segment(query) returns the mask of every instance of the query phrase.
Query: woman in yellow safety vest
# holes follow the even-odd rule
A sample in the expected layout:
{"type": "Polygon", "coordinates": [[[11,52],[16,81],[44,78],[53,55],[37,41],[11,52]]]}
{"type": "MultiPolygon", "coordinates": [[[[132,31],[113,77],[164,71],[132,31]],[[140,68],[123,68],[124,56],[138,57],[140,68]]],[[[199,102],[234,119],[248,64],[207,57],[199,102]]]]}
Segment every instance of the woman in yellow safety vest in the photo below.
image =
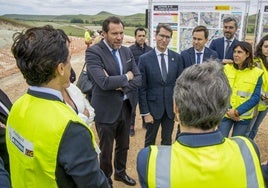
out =
{"type": "Polygon", "coordinates": [[[254,62],[256,62],[258,67],[262,69],[263,71],[263,81],[261,93],[261,99],[258,106],[258,114],[253,120],[251,123],[251,129],[250,129],[248,134],[249,136],[249,138],[254,139],[257,133],[258,129],[258,128],[262,122],[268,111],[268,63],[268,34],[261,39],[257,45],[256,50],[254,56],[255,54],[254,62]]]}
{"type": "Polygon", "coordinates": [[[246,134],[250,123],[254,116],[254,111],[256,106],[259,102],[261,94],[262,78],[263,71],[256,66],[253,61],[252,46],[247,42],[242,41],[235,45],[233,54],[234,60],[234,64],[226,64],[224,67],[224,71],[228,79],[232,91],[229,108],[226,113],[219,126],[219,129],[225,137],[228,137],[230,130],[233,128],[232,136],[238,136],[236,135],[245,136],[246,134]]]}

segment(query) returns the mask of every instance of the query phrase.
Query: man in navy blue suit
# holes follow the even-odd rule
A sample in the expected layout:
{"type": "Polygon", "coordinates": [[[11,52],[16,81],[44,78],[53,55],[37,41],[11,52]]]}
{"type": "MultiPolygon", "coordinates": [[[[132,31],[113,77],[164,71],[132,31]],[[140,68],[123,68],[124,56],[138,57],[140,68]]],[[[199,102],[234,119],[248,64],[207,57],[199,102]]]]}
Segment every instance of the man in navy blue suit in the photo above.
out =
{"type": "Polygon", "coordinates": [[[113,163],[114,165],[114,179],[117,181],[121,181],[126,184],[132,186],[136,184],[135,180],[128,176],[126,172],[127,154],[129,147],[129,138],[131,114],[132,107],[129,98],[129,93],[137,89],[141,84],[141,75],[137,66],[131,50],[127,47],[122,46],[124,34],[124,25],[120,18],[112,16],[104,20],[102,27],[103,35],[104,39],[97,44],[87,48],[86,53],[87,71],[93,83],[91,103],[95,110],[95,125],[100,141],[100,147],[101,151],[100,156],[100,166],[108,179],[111,186],[113,182],[112,181],[111,176],[113,172],[113,163]],[[114,142],[115,141],[115,150],[113,153],[114,142]],[[114,161],[112,164],[112,157],[114,161]]]}
{"type": "Polygon", "coordinates": [[[161,144],[164,145],[170,145],[172,142],[172,134],[174,126],[173,97],[173,89],[177,78],[183,70],[181,56],[177,53],[168,49],[167,47],[171,39],[172,35],[172,31],[171,27],[167,24],[158,24],[155,35],[156,46],[155,49],[148,52],[140,57],[139,62],[139,66],[142,77],[142,85],[139,91],[139,100],[140,112],[143,117],[146,126],[145,147],[151,145],[155,144],[155,141],[160,124],[162,128],[161,139],[162,137],[161,144]]]}
{"type": "Polygon", "coordinates": [[[216,51],[218,54],[220,60],[223,64],[232,63],[233,63],[233,49],[235,45],[239,42],[235,37],[235,33],[236,33],[238,28],[238,24],[236,19],[232,17],[228,17],[223,20],[223,33],[224,37],[219,38],[212,40],[210,45],[209,48],[216,51]]]}
{"type": "Polygon", "coordinates": [[[216,59],[219,57],[218,56],[217,52],[206,47],[205,46],[208,40],[209,31],[208,30],[205,26],[199,25],[194,28],[192,32],[192,41],[193,47],[192,47],[181,52],[181,56],[182,54],[184,68],[188,67],[194,64],[200,64],[203,62],[204,62],[209,59],[216,59]]]}

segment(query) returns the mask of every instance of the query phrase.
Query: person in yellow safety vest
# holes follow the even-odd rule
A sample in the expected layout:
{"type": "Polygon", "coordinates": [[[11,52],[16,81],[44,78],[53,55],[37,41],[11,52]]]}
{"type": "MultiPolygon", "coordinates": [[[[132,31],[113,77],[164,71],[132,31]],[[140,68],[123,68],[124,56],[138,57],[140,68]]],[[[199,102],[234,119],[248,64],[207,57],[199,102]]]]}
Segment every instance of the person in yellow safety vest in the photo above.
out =
{"type": "Polygon", "coordinates": [[[263,188],[265,187],[260,164],[257,145],[245,137],[241,137],[225,138],[217,128],[229,105],[231,90],[221,64],[217,63],[216,60],[209,60],[209,62],[201,64],[196,64],[184,70],[176,82],[173,96],[175,103],[174,110],[176,116],[180,123],[181,132],[174,143],[170,146],[158,146],[152,145],[142,149],[138,154],[137,161],[137,169],[140,183],[142,188],[153,188],[157,187],[164,188],[171,188],[186,187],[192,188],[196,187],[201,188],[225,188],[229,187],[236,188],[263,188]]]}
{"type": "Polygon", "coordinates": [[[92,43],[92,39],[93,40],[91,36],[91,32],[88,28],[85,32],[84,36],[85,40],[85,44],[87,45],[87,49],[92,43]]]}
{"type": "Polygon", "coordinates": [[[64,88],[69,86],[69,80],[71,72],[70,54],[68,49],[70,41],[67,35],[62,30],[56,29],[48,25],[43,27],[34,27],[22,32],[16,33],[12,47],[12,52],[19,68],[27,82],[30,86],[27,92],[16,101],[12,107],[9,116],[6,127],[6,139],[10,162],[11,180],[13,188],[49,188],[68,188],[83,187],[87,188],[96,187],[106,188],[110,187],[107,179],[99,166],[97,148],[94,135],[90,129],[78,116],[75,111],[65,104],[61,92],[64,88]]]}
{"type": "Polygon", "coordinates": [[[261,99],[258,105],[258,113],[256,117],[252,120],[250,128],[247,134],[253,141],[258,131],[258,129],[268,111],[268,35],[265,35],[259,42],[256,47],[254,62],[256,62],[258,67],[260,67],[263,71],[263,81],[261,93],[261,99]]]}
{"type": "Polygon", "coordinates": [[[224,71],[228,79],[232,92],[229,107],[225,116],[222,120],[219,126],[219,129],[225,137],[228,137],[232,128],[232,136],[246,136],[247,130],[249,129],[251,120],[253,119],[257,106],[260,100],[261,94],[261,89],[263,81],[262,77],[263,71],[256,66],[253,61],[252,46],[248,42],[244,42],[240,41],[234,46],[234,50],[233,54],[234,58],[234,64],[226,64],[224,67],[224,71]]]}

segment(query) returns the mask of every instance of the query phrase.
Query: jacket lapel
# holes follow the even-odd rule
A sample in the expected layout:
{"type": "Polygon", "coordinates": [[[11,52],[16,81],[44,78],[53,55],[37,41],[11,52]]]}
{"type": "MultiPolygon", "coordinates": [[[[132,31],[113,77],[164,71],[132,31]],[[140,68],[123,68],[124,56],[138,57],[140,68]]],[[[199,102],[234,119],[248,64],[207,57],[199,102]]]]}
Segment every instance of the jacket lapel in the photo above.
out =
{"type": "Polygon", "coordinates": [[[196,64],[195,59],[195,52],[193,47],[192,47],[189,52],[190,56],[191,65],[192,65],[196,64]]]}
{"type": "Polygon", "coordinates": [[[162,75],[161,69],[159,64],[157,55],[155,50],[152,50],[150,53],[150,54],[152,58],[149,58],[153,60],[153,61],[151,62],[156,64],[152,66],[157,68],[155,69],[160,73],[157,73],[161,76],[159,77],[162,81],[163,80],[162,75]]]}

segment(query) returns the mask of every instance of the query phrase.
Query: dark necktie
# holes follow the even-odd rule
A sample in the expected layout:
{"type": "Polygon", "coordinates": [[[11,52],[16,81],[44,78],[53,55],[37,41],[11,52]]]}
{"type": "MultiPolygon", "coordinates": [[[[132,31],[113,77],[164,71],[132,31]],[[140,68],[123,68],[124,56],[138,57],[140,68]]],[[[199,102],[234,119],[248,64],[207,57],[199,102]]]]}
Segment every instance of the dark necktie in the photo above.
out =
{"type": "Polygon", "coordinates": [[[122,73],[122,69],[119,61],[116,55],[116,51],[118,50],[114,49],[112,51],[113,57],[116,62],[118,66],[118,70],[120,71],[120,76],[122,73]]]}
{"type": "Polygon", "coordinates": [[[167,71],[166,64],[164,56],[166,54],[162,53],[160,54],[161,56],[161,65],[162,73],[162,77],[164,81],[165,82],[166,82],[167,76],[167,71]]]}
{"type": "Polygon", "coordinates": [[[200,64],[201,60],[201,54],[203,53],[200,52],[198,52],[196,53],[197,57],[197,62],[195,63],[200,64]]]}
{"type": "Polygon", "coordinates": [[[230,40],[226,40],[227,45],[226,46],[224,54],[225,52],[225,56],[223,57],[226,57],[228,51],[230,46],[231,41],[230,40]]]}

